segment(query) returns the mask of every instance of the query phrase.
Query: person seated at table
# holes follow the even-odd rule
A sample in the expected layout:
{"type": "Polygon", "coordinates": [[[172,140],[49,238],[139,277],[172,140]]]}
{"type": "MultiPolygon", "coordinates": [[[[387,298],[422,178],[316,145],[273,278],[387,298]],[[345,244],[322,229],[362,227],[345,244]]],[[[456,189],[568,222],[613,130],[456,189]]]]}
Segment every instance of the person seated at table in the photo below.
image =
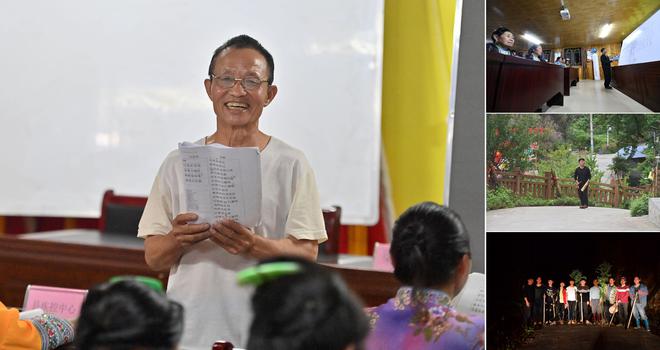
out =
{"type": "Polygon", "coordinates": [[[179,303],[172,301],[141,282],[130,280],[123,280],[118,282],[110,282],[99,285],[90,290],[82,306],[81,311],[77,324],[75,345],[77,349],[95,350],[164,349],[176,349],[181,338],[183,327],[183,308],[179,303]]]}
{"type": "Polygon", "coordinates": [[[390,253],[394,269],[394,275],[403,285],[394,297],[385,304],[367,310],[372,330],[367,340],[367,349],[483,349],[484,323],[483,315],[471,315],[460,313],[449,303],[464,287],[471,269],[471,257],[468,234],[459,216],[450,209],[432,202],[423,202],[410,208],[403,213],[394,225],[390,253]]]}
{"type": "Polygon", "coordinates": [[[238,273],[239,284],[249,284],[257,286],[251,301],[254,316],[250,328],[247,349],[254,350],[301,350],[306,349],[343,350],[362,349],[362,343],[370,330],[361,305],[338,276],[317,264],[300,258],[287,257],[265,260],[238,273]]]}
{"type": "Polygon", "coordinates": [[[54,349],[62,345],[70,343],[74,340],[74,326],[68,321],[50,314],[44,314],[25,320],[19,319],[19,311],[14,308],[8,308],[0,301],[0,349],[5,350],[43,350],[54,349]]]}
{"type": "Polygon", "coordinates": [[[487,43],[487,52],[497,52],[501,54],[508,55],[515,55],[515,51],[513,50],[513,46],[515,42],[515,37],[513,33],[508,29],[504,27],[498,27],[491,35],[492,42],[487,43]]]}
{"type": "Polygon", "coordinates": [[[558,56],[555,61],[554,64],[557,65],[564,67],[566,67],[563,57],[559,56],[558,56]]]}
{"type": "Polygon", "coordinates": [[[546,62],[545,58],[543,56],[543,50],[541,45],[539,44],[532,44],[528,50],[527,54],[526,54],[525,58],[533,60],[539,62],[546,62]]]}

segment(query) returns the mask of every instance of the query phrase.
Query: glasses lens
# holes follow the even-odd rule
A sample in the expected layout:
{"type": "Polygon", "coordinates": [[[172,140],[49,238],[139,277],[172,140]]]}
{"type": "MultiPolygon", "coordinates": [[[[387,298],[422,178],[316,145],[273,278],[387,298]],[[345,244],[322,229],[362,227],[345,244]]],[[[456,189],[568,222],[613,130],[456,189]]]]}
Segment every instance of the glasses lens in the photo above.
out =
{"type": "Polygon", "coordinates": [[[261,80],[254,78],[247,78],[242,81],[243,85],[243,87],[247,90],[252,90],[256,88],[261,84],[261,80]]]}
{"type": "Polygon", "coordinates": [[[236,82],[234,78],[229,76],[222,76],[214,79],[214,80],[218,85],[219,86],[223,88],[232,88],[235,83],[236,82]]]}

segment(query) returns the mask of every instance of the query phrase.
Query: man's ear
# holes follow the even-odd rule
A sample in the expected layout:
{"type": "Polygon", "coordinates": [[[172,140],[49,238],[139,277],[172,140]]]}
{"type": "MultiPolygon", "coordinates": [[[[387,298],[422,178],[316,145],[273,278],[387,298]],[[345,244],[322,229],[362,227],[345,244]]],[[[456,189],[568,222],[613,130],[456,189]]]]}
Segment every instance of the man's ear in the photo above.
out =
{"type": "Polygon", "coordinates": [[[266,106],[271,103],[277,94],[278,90],[277,86],[275,85],[271,85],[268,87],[267,98],[265,105],[266,106]]]}
{"type": "Polygon", "coordinates": [[[209,79],[205,79],[204,82],[205,89],[208,97],[211,99],[211,80],[209,79]]]}

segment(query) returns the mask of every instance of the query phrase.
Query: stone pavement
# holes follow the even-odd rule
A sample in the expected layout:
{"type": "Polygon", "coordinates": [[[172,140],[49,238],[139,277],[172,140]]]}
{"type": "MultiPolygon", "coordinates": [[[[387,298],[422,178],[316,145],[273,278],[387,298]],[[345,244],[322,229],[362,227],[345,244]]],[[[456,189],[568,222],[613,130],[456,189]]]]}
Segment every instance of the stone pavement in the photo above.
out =
{"type": "Polygon", "coordinates": [[[493,210],[487,211],[487,232],[498,231],[502,232],[521,231],[595,231],[599,232],[608,231],[651,231],[660,232],[660,227],[652,223],[647,216],[631,217],[629,210],[621,209],[593,207],[582,209],[572,206],[547,206],[543,207],[521,207],[493,210]]]}

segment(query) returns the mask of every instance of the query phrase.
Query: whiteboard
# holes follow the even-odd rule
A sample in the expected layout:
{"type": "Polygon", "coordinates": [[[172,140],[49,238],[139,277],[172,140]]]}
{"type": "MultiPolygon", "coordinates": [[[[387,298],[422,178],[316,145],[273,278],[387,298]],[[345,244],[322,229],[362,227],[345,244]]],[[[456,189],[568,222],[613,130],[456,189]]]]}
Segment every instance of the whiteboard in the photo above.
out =
{"type": "Polygon", "coordinates": [[[275,84],[280,88],[277,96],[261,117],[260,129],[302,150],[314,168],[323,206],[341,205],[345,224],[374,224],[378,218],[383,27],[383,0],[283,1],[176,1],[136,0],[132,1],[30,0],[24,1],[3,1],[0,5],[0,78],[0,148],[2,164],[0,187],[0,215],[98,217],[103,191],[113,188],[118,194],[147,196],[162,160],[181,141],[194,141],[215,131],[215,116],[203,86],[212,52],[233,35],[248,34],[260,41],[275,58],[275,84]]]}
{"type": "Polygon", "coordinates": [[[619,58],[619,66],[631,64],[645,63],[646,62],[660,61],[660,9],[631,33],[623,40],[621,52],[619,58]]]}

